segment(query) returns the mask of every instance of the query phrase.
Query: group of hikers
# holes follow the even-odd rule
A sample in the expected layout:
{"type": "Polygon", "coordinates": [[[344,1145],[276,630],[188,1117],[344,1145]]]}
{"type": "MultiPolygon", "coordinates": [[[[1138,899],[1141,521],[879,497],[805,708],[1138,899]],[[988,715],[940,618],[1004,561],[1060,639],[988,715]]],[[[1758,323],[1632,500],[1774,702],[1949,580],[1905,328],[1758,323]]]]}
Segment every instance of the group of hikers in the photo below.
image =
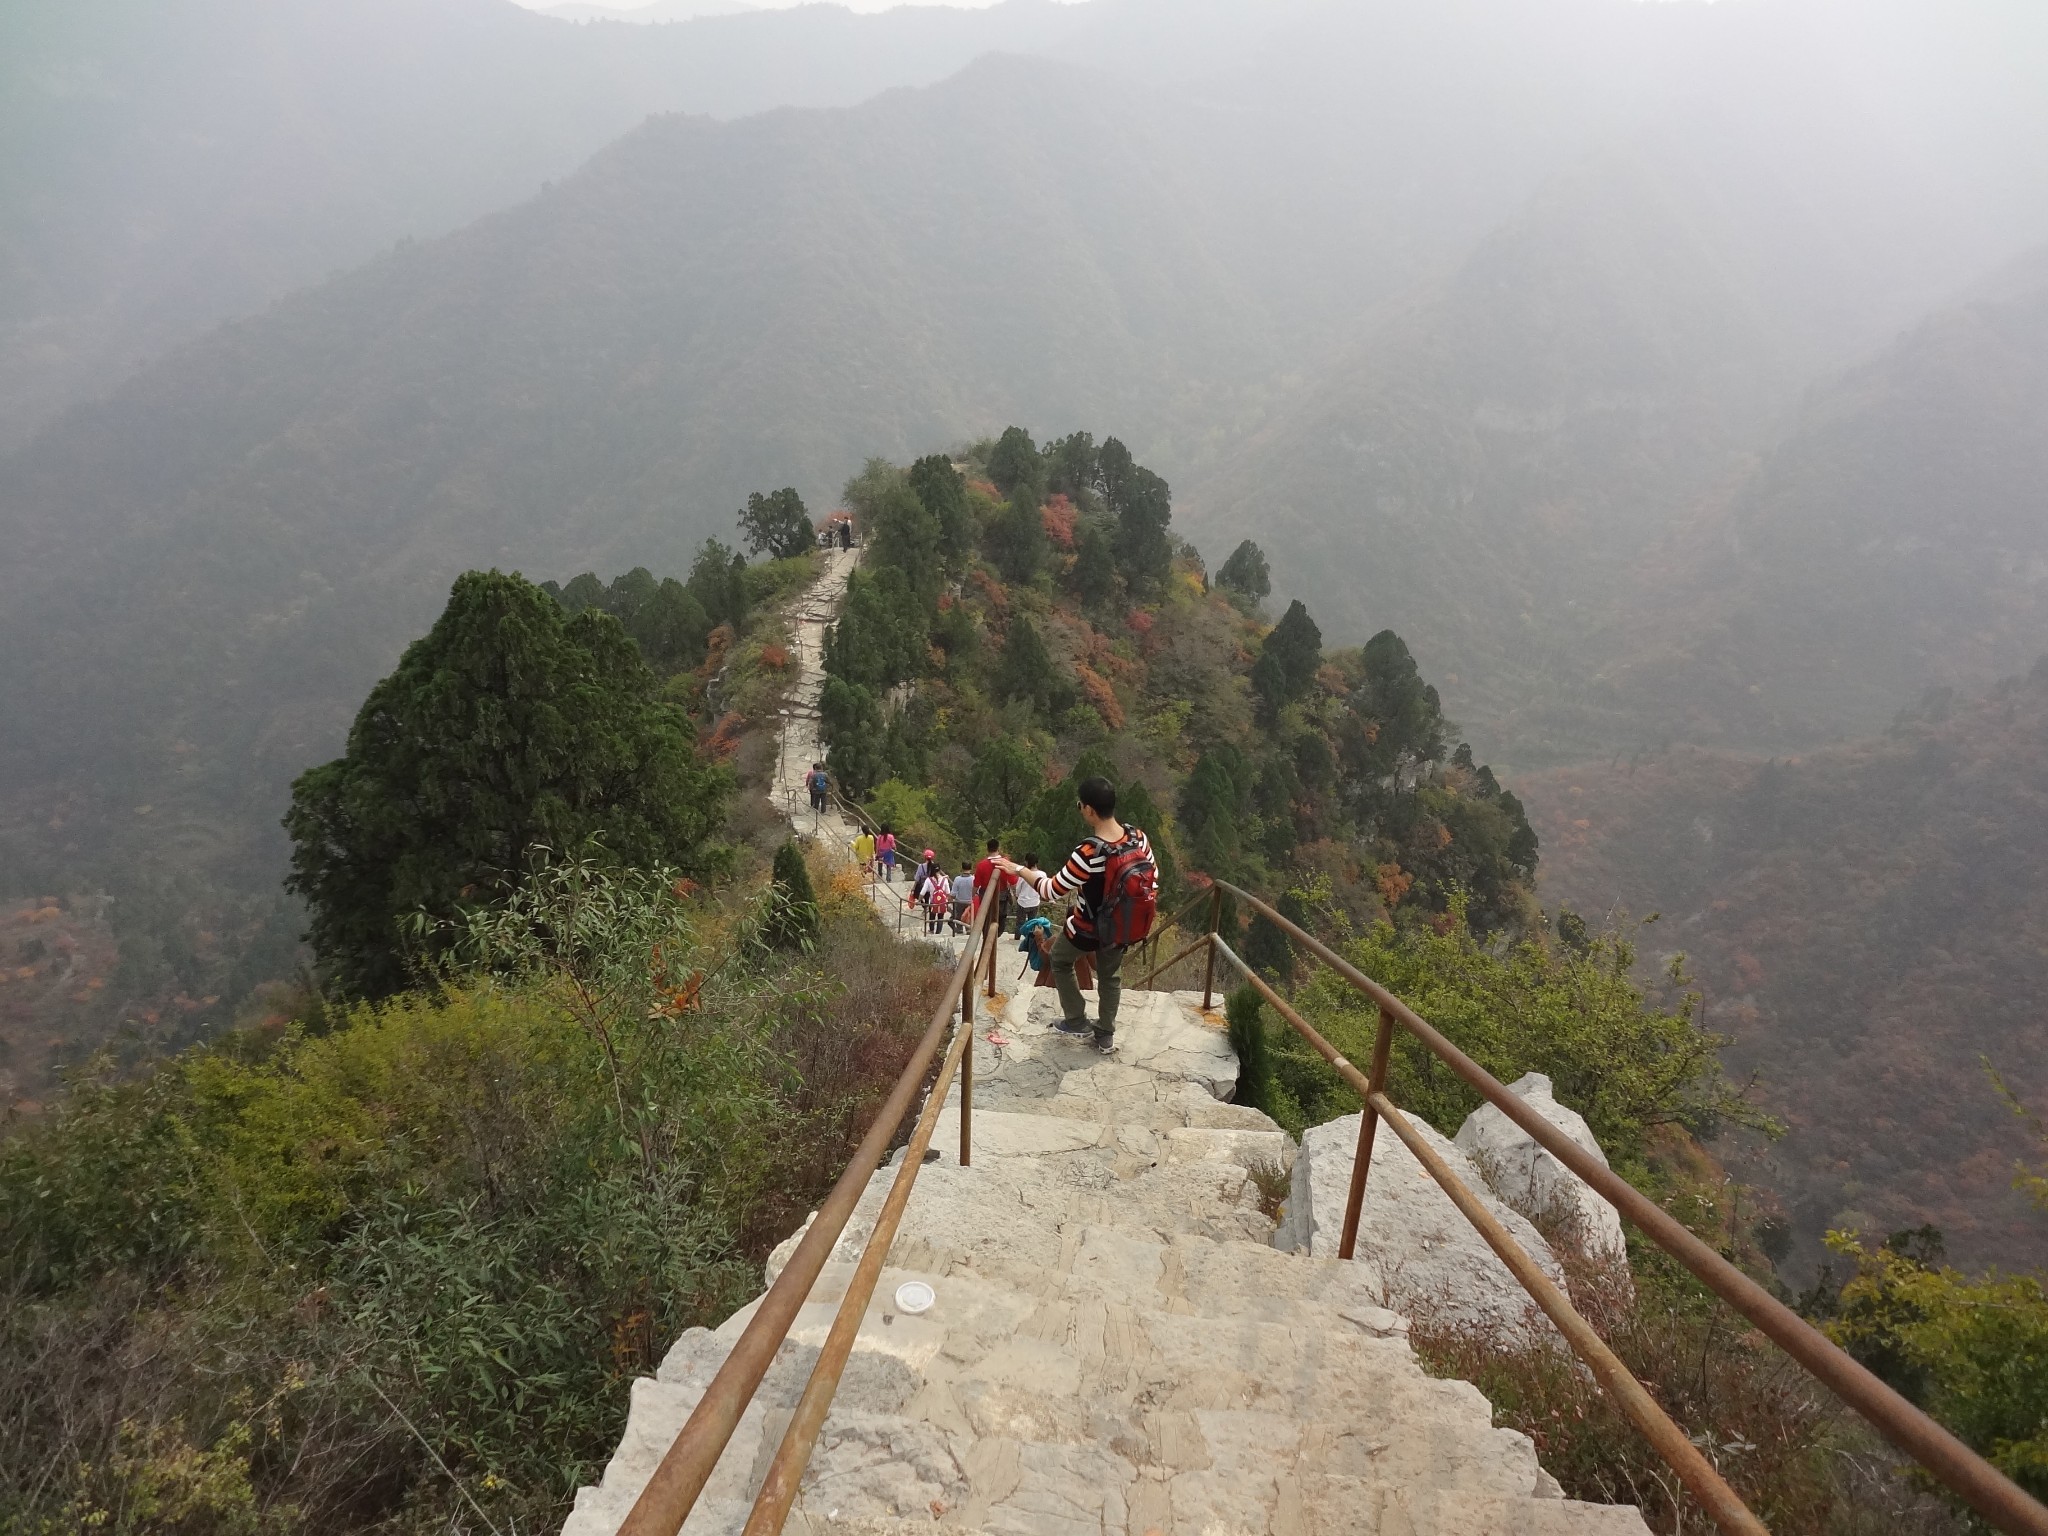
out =
{"type": "MultiPolygon", "coordinates": [[[[934,849],[925,848],[910,874],[909,905],[922,912],[926,934],[963,933],[983,899],[995,901],[994,928],[1017,935],[1031,970],[1050,973],[1061,1003],[1060,1034],[1087,1038],[1099,1052],[1113,1051],[1124,949],[1148,936],[1156,909],[1157,867],[1145,832],[1115,819],[1116,789],[1106,778],[1090,777],[1077,786],[1078,810],[1089,831],[1056,871],[1045,871],[1032,851],[1019,862],[1002,854],[999,839],[989,838],[983,858],[950,874],[934,849]],[[1091,973],[1098,995],[1098,1017],[1087,1020],[1083,987],[1091,973]],[[1043,910],[1049,902],[1071,900],[1058,929],[1043,910]]],[[[889,824],[871,833],[864,828],[853,844],[855,858],[872,877],[894,885],[899,861],[898,839],[889,824]]]]}

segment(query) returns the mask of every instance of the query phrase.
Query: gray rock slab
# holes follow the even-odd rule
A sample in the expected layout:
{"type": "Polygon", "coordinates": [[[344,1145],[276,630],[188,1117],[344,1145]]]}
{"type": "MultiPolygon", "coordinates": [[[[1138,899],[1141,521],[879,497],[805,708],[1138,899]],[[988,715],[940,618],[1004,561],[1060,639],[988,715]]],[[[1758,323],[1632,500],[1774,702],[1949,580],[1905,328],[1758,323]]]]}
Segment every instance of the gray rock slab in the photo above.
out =
{"type": "MultiPolygon", "coordinates": [[[[1383,1306],[1443,1326],[1485,1326],[1510,1339],[1549,1328],[1515,1278],[1398,1137],[1383,1124],[1375,1136],[1355,1260],[1372,1268],[1379,1278],[1383,1306]]],[[[1333,1257],[1339,1248],[1361,1116],[1353,1114],[1308,1130],[1293,1166],[1289,1198],[1273,1243],[1284,1250],[1333,1257]]],[[[1413,1121],[1430,1146],[1557,1282],[1563,1283],[1562,1267],[1534,1225],[1495,1196],[1462,1151],[1421,1121],[1413,1121]]]]}
{"type": "MultiPolygon", "coordinates": [[[[1490,1185],[1510,1206],[1579,1244],[1588,1253],[1616,1260],[1626,1253],[1622,1224],[1616,1209],[1492,1103],[1477,1108],[1460,1127],[1455,1142],[1490,1185]]],[[[1507,1088],[1605,1168],[1606,1156],[1581,1114],[1556,1100],[1551,1080],[1545,1074],[1529,1073],[1507,1088]]]]}

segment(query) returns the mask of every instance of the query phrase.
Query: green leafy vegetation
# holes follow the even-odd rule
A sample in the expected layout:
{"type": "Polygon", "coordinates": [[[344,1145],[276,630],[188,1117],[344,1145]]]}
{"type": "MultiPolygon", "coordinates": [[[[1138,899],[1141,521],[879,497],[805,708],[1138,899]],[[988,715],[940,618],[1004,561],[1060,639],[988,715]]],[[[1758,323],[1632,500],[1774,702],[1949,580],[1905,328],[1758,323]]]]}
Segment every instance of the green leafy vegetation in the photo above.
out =
{"type": "Polygon", "coordinates": [[[678,874],[565,861],[536,872],[502,903],[450,924],[439,988],[345,1008],[301,995],[264,1021],[127,1078],[88,1072],[48,1116],[0,1144],[0,1529],[247,1532],[446,1529],[475,1515],[537,1529],[602,1465],[623,1414],[627,1385],[683,1327],[718,1322],[758,1285],[758,1261],[831,1182],[907,1054],[934,975],[916,953],[881,936],[858,893],[811,903],[804,949],[775,947],[789,901],[743,885],[722,900],[679,896],[678,874]]]}

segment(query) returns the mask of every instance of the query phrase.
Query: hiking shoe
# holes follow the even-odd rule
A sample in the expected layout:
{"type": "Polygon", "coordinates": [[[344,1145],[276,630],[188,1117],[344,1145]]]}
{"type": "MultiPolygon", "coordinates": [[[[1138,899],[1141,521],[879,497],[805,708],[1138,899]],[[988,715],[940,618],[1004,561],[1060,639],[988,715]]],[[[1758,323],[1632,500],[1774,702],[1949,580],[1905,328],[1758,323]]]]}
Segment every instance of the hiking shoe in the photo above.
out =
{"type": "Polygon", "coordinates": [[[1101,1054],[1113,1054],[1115,1047],[1115,1038],[1113,1032],[1094,1032],[1091,1043],[1094,1050],[1101,1054]]]}
{"type": "Polygon", "coordinates": [[[1084,1018],[1076,1020],[1060,1020],[1053,1026],[1054,1032],[1073,1037],[1093,1037],[1095,1033],[1094,1027],[1084,1018]]]}

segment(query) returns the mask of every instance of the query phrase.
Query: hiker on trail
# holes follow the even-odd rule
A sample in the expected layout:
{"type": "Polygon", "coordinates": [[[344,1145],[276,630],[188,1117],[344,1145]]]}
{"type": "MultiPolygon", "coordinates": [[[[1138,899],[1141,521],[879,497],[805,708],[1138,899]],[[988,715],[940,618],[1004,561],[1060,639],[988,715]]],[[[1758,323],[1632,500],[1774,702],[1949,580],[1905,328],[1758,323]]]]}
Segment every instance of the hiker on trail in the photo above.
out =
{"type": "Polygon", "coordinates": [[[889,824],[884,823],[874,841],[875,856],[880,864],[885,883],[893,883],[896,864],[897,839],[889,824]]]}
{"type": "Polygon", "coordinates": [[[852,547],[851,532],[851,521],[847,519],[841,519],[838,524],[838,538],[839,548],[843,551],[848,550],[852,547]]]}
{"type": "Polygon", "coordinates": [[[952,928],[955,935],[965,933],[969,916],[973,911],[977,898],[974,877],[965,864],[951,882],[952,928]]]}
{"type": "Polygon", "coordinates": [[[925,934],[936,935],[943,933],[950,901],[951,886],[942,864],[934,858],[929,858],[920,868],[922,872],[919,884],[913,890],[922,897],[925,908],[925,934]]]}
{"type": "Polygon", "coordinates": [[[1036,882],[1040,872],[1038,854],[1026,853],[1023,873],[1019,876],[1007,877],[1016,902],[1018,919],[1017,932],[1021,937],[1028,922],[1039,916],[1042,902],[1036,882]]]}
{"type": "Polygon", "coordinates": [[[877,850],[877,840],[875,835],[863,827],[852,842],[852,855],[864,878],[871,880],[874,876],[877,850]]]}
{"type": "Polygon", "coordinates": [[[978,903],[993,886],[997,905],[993,929],[998,933],[1003,932],[1006,924],[1012,888],[1017,884],[1014,879],[998,870],[999,840],[991,837],[987,842],[985,856],[974,865],[972,881],[972,896],[978,903]]]}
{"type": "Polygon", "coordinates": [[[806,778],[812,812],[822,814],[826,807],[826,802],[829,786],[829,779],[823,762],[814,762],[806,778]]]}
{"type": "Polygon", "coordinates": [[[1063,1013],[1055,1029],[1070,1036],[1089,1036],[1097,1050],[1106,1053],[1114,1049],[1115,1022],[1121,995],[1120,967],[1125,949],[1148,936],[1157,909],[1157,867],[1144,831],[1121,824],[1115,817],[1116,791],[1106,778],[1090,777],[1077,787],[1080,814],[1091,830],[1054,875],[1001,860],[1004,872],[1032,882],[1042,899],[1079,894],[1050,955],[1063,1013]],[[1092,1027],[1085,1016],[1085,1001],[1074,970],[1084,955],[1093,955],[1098,998],[1098,1017],[1092,1027]]]}

